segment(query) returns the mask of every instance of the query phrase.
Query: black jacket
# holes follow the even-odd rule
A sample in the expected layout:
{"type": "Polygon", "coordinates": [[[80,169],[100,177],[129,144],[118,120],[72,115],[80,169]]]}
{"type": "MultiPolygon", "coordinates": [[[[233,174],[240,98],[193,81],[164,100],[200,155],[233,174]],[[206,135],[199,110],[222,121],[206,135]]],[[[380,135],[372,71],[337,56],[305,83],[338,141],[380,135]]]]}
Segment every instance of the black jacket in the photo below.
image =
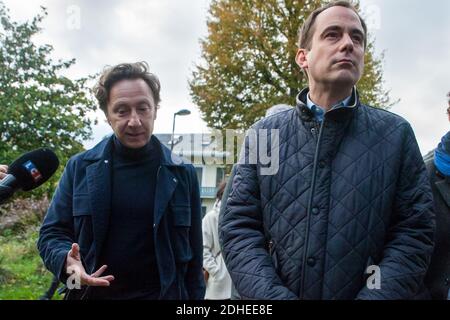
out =
{"type": "Polygon", "coordinates": [[[296,108],[263,119],[255,124],[252,129],[268,129],[267,150],[274,146],[271,162],[267,165],[250,163],[248,153],[265,146],[257,132],[258,148],[251,144],[248,133],[243,152],[247,162],[242,158],[237,166],[226,208],[219,223],[224,256],[234,284],[244,299],[406,299],[414,297],[420,289],[433,251],[434,220],[432,196],[424,163],[411,127],[403,118],[389,112],[363,105],[359,102],[355,89],[349,108],[336,109],[326,113],[324,121],[319,125],[305,104],[307,89],[299,94],[296,108]],[[368,266],[377,265],[381,273],[381,288],[372,290],[366,285],[368,266]],[[268,167],[279,169],[272,175],[268,167]],[[276,131],[279,139],[278,150],[276,131]]]}
{"type": "Polygon", "coordinates": [[[434,163],[434,156],[425,162],[428,172],[434,199],[434,205],[436,216],[436,230],[435,241],[436,243],[430,266],[426,278],[426,284],[429,289],[433,299],[443,300],[447,299],[450,286],[450,178],[442,176],[437,170],[434,163]]]}
{"type": "MultiPolygon", "coordinates": [[[[80,253],[87,273],[92,273],[99,268],[98,260],[108,229],[111,200],[111,175],[112,137],[101,142],[92,149],[79,154],[70,159],[62,176],[40,231],[38,249],[46,267],[64,283],[67,278],[64,270],[66,256],[73,242],[77,242],[80,247],[80,253]]],[[[156,139],[162,154],[161,164],[158,171],[155,195],[154,218],[154,232],[155,252],[159,271],[161,287],[160,299],[204,299],[205,285],[202,272],[203,252],[201,225],[201,209],[198,182],[194,167],[173,154],[156,139]]],[[[71,291],[66,298],[73,299],[84,297],[86,288],[71,291]]]]}

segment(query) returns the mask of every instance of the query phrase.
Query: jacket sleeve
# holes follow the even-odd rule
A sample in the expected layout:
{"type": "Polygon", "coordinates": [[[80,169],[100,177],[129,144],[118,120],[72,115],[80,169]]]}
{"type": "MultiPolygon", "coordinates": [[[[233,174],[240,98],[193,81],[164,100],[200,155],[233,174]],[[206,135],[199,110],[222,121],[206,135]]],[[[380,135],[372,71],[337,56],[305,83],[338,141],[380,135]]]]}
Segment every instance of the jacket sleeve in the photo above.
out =
{"type": "Polygon", "coordinates": [[[189,166],[190,170],[191,192],[191,217],[190,242],[193,253],[193,257],[189,263],[186,277],[187,288],[190,300],[200,300],[204,299],[205,291],[205,283],[202,269],[203,261],[203,252],[202,229],[201,211],[200,190],[195,170],[193,166],[189,166]]]}
{"type": "Polygon", "coordinates": [[[72,182],[71,161],[69,161],[60,180],[40,230],[37,246],[41,257],[45,265],[61,282],[65,283],[68,277],[65,271],[66,256],[69,251],[74,240],[72,205],[72,182]]]}
{"type": "Polygon", "coordinates": [[[243,148],[240,161],[235,167],[235,175],[233,179],[230,194],[222,200],[226,202],[226,206],[219,219],[219,235],[227,268],[234,284],[242,299],[274,299],[278,300],[285,299],[298,299],[295,294],[283,285],[276,272],[266,248],[266,241],[264,233],[262,214],[260,203],[260,193],[256,165],[245,162],[250,152],[255,150],[250,150],[247,135],[243,148]]]}
{"type": "Polygon", "coordinates": [[[421,286],[431,259],[434,245],[435,219],[433,209],[433,200],[430,186],[425,166],[413,132],[409,124],[407,124],[403,133],[404,137],[401,155],[402,161],[396,187],[396,193],[391,221],[381,260],[378,265],[380,273],[380,288],[369,289],[367,285],[358,293],[358,299],[411,299],[417,294],[421,286]]]}
{"type": "Polygon", "coordinates": [[[214,228],[213,222],[211,218],[211,214],[207,213],[202,221],[203,243],[203,268],[212,276],[216,275],[219,271],[219,267],[217,263],[213,253],[214,247],[213,233],[212,228],[214,228]]]}

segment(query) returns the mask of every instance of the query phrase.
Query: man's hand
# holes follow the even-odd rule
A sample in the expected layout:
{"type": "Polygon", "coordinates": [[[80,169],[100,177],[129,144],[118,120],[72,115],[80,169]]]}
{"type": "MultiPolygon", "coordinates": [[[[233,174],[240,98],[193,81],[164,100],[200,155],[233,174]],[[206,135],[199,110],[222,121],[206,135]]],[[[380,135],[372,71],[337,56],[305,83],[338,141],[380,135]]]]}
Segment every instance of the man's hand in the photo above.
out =
{"type": "Polygon", "coordinates": [[[7,175],[8,167],[7,165],[0,165],[0,180],[1,180],[7,175]]]}
{"type": "Polygon", "coordinates": [[[82,264],[79,250],[79,246],[77,243],[73,243],[70,251],[68,252],[66,262],[66,272],[71,275],[74,271],[80,278],[80,285],[97,286],[109,286],[110,282],[114,280],[114,276],[111,275],[100,277],[108,266],[104,265],[91,275],[87,274],[82,264]]]}

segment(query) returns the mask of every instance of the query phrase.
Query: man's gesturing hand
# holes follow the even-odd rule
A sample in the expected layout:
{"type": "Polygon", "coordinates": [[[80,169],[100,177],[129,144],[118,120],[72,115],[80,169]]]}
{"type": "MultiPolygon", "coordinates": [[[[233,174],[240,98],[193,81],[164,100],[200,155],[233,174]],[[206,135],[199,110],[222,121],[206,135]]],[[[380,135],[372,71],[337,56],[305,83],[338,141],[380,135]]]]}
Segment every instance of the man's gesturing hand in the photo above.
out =
{"type": "Polygon", "coordinates": [[[79,277],[81,285],[96,286],[109,286],[110,282],[114,280],[114,276],[110,275],[101,277],[101,276],[106,269],[108,265],[104,265],[97,270],[97,271],[90,275],[87,274],[82,264],[81,259],[79,247],[78,243],[73,243],[70,251],[68,252],[66,262],[66,272],[71,275],[74,271],[79,277]]]}

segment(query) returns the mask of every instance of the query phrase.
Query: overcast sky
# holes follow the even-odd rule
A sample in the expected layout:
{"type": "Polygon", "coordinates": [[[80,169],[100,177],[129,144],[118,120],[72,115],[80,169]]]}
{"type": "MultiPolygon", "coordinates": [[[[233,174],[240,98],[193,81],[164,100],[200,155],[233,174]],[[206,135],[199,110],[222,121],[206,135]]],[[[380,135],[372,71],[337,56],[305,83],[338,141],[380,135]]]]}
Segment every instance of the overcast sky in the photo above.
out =
{"type": "MultiPolygon", "coordinates": [[[[37,14],[41,5],[47,7],[49,14],[42,25],[44,29],[37,39],[38,43],[47,43],[55,46],[53,57],[67,59],[76,58],[76,63],[70,70],[69,75],[74,78],[100,72],[105,65],[112,65],[126,61],[149,61],[151,71],[158,75],[162,84],[162,101],[155,127],[155,133],[171,133],[173,113],[182,108],[189,108],[192,112],[191,116],[177,117],[176,133],[207,132],[207,127],[201,119],[197,108],[190,99],[187,82],[196,63],[200,57],[199,38],[206,36],[206,18],[209,0],[96,0],[3,0],[15,20],[23,21],[37,14]]],[[[445,114],[446,104],[446,94],[450,89],[450,0],[431,0],[427,2],[419,0],[360,0],[369,25],[369,30],[375,39],[377,52],[385,51],[384,74],[387,88],[391,90],[392,98],[402,100],[390,110],[404,117],[411,123],[423,154],[435,147],[440,139],[450,128],[445,114]]],[[[85,147],[91,147],[110,131],[102,113],[98,112],[99,125],[94,128],[94,140],[85,143],[85,147]]]]}

